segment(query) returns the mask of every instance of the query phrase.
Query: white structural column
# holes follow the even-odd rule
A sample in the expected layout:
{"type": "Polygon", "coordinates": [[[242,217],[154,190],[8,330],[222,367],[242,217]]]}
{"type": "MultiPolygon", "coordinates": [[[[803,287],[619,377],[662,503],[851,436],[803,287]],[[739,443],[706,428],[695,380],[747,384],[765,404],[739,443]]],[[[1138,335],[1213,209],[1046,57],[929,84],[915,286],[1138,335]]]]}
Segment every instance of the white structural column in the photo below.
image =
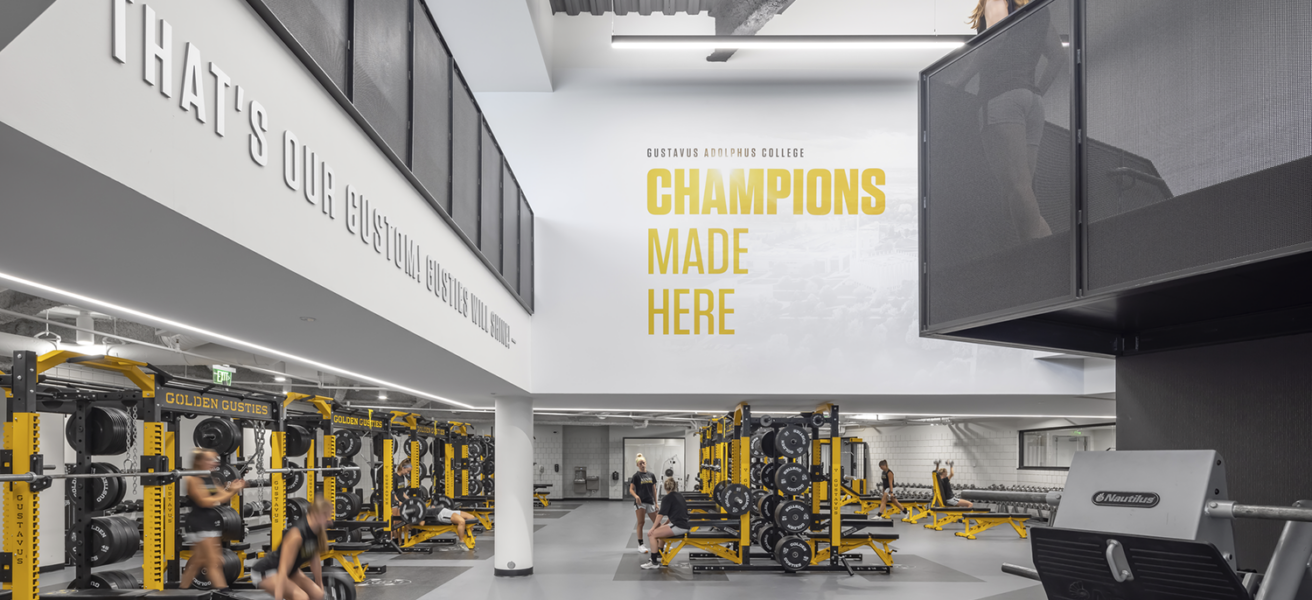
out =
{"type": "Polygon", "coordinates": [[[533,486],[533,416],[531,399],[497,398],[495,410],[495,480],[495,547],[494,567],[496,576],[520,576],[531,575],[533,571],[533,539],[534,519],[533,486]]]}

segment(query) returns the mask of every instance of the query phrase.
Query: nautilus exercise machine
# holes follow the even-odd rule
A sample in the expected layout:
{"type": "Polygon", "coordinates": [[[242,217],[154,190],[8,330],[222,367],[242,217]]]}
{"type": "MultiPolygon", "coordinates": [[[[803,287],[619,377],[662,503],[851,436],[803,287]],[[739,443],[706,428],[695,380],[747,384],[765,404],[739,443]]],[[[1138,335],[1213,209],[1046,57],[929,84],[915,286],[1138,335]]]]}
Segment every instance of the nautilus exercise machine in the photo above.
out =
{"type": "Polygon", "coordinates": [[[1031,529],[1031,548],[1035,569],[1004,563],[1002,571],[1038,580],[1051,600],[1074,598],[1119,598],[1130,600],[1196,598],[1214,600],[1291,600],[1308,597],[1309,561],[1312,556],[1312,502],[1303,499],[1290,506],[1264,506],[1240,504],[1229,499],[1224,459],[1214,451],[1128,451],[1075,453],[1064,491],[1043,493],[980,490],[962,491],[960,496],[977,501],[1045,503],[1056,508],[1051,526],[1031,529]],[[1232,521],[1238,519],[1280,520],[1286,523],[1265,573],[1238,571],[1232,521]]]}

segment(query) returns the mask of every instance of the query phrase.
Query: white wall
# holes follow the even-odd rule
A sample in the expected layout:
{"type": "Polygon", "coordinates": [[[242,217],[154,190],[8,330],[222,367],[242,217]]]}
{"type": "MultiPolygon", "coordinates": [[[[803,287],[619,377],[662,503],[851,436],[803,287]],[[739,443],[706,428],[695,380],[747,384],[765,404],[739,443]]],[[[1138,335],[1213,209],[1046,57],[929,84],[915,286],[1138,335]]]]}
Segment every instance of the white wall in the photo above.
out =
{"type": "MultiPolygon", "coordinates": [[[[969,422],[959,422],[949,425],[884,426],[878,427],[849,427],[844,435],[860,437],[870,444],[872,470],[876,468],[880,459],[888,460],[898,482],[929,485],[934,460],[954,460],[956,469],[955,483],[987,487],[994,484],[1005,486],[1020,485],[1043,487],[1063,487],[1066,479],[1067,471],[1019,470],[1019,430],[1032,429],[1090,423],[1088,420],[992,419],[969,422]]],[[[875,483],[875,471],[872,475],[871,484],[875,483]]]]}
{"type": "Polygon", "coordinates": [[[566,498],[606,498],[610,478],[611,468],[611,455],[607,429],[603,427],[579,426],[563,426],[563,462],[562,467],[563,489],[562,495],[566,498]],[[598,476],[597,491],[587,491],[585,483],[575,484],[575,470],[578,466],[586,468],[586,477],[598,476]]]}
{"type": "Polygon", "coordinates": [[[548,497],[554,499],[563,498],[564,487],[563,440],[563,426],[557,425],[534,425],[534,484],[549,484],[553,487],[548,488],[548,497]],[[560,472],[556,471],[556,467],[560,467],[560,472]]]}

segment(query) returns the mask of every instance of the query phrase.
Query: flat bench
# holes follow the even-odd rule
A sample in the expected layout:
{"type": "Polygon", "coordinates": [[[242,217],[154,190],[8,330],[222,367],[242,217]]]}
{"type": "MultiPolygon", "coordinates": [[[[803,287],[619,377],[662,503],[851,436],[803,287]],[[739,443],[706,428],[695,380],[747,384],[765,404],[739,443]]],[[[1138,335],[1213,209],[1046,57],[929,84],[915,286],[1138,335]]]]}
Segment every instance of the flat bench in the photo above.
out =
{"type": "Polygon", "coordinates": [[[534,484],[534,489],[533,496],[536,502],[540,503],[542,507],[547,508],[549,505],[548,497],[549,493],[548,488],[552,487],[552,484],[534,484]]]}
{"type": "Polygon", "coordinates": [[[932,515],[933,519],[931,523],[924,525],[925,528],[941,531],[945,525],[963,521],[966,515],[973,514],[981,514],[990,512],[989,509],[981,508],[968,508],[944,506],[927,506],[924,510],[927,514],[932,515]]]}
{"type": "Polygon", "coordinates": [[[332,542],[329,547],[328,551],[320,553],[320,559],[325,560],[335,560],[343,567],[354,582],[359,583],[364,582],[367,565],[362,564],[359,559],[359,554],[371,550],[375,545],[371,543],[355,542],[332,542]]]}
{"type": "Polygon", "coordinates": [[[976,539],[976,535],[993,527],[1004,524],[1009,524],[1022,540],[1027,538],[1026,523],[1031,517],[1028,513],[998,513],[983,512],[965,514],[963,519],[966,529],[961,532],[956,532],[956,536],[972,539],[976,539]]]}

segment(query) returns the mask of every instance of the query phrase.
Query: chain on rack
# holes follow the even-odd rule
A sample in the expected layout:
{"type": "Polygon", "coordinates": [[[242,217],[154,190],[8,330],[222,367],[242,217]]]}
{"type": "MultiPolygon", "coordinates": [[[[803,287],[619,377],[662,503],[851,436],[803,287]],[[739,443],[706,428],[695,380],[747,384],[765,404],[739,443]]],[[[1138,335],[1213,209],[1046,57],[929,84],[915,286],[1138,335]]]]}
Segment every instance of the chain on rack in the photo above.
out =
{"type": "MultiPolygon", "coordinates": [[[[128,407],[129,420],[128,435],[128,449],[127,456],[124,462],[123,470],[129,472],[134,472],[138,470],[138,458],[140,454],[137,449],[137,439],[136,430],[138,422],[137,419],[137,408],[134,403],[128,407]]],[[[133,495],[139,494],[139,478],[132,478],[132,491],[133,495]]]]}

